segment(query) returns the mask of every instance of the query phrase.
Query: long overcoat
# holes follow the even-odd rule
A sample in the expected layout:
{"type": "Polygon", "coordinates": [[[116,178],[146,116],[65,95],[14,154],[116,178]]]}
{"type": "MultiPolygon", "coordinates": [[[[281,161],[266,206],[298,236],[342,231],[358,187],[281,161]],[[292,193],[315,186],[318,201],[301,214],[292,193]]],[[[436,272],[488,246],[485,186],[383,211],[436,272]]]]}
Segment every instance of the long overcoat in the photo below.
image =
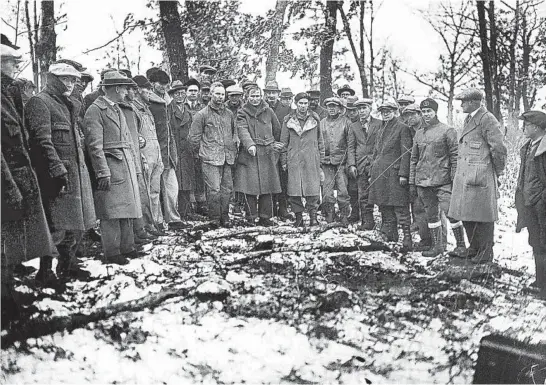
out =
{"type": "Polygon", "coordinates": [[[348,166],[356,166],[358,175],[369,175],[372,162],[374,148],[377,134],[381,126],[381,121],[372,117],[370,117],[366,127],[365,128],[360,120],[359,120],[351,124],[348,137],[348,166]]]}
{"type": "Polygon", "coordinates": [[[1,177],[1,211],[3,251],[11,264],[15,265],[30,259],[48,255],[52,256],[58,255],[48,227],[42,203],[41,196],[36,175],[32,167],[28,150],[27,133],[24,126],[23,105],[21,94],[11,86],[14,80],[2,73],[1,78],[1,177]]]}
{"type": "Polygon", "coordinates": [[[287,165],[288,175],[288,181],[287,194],[290,196],[320,196],[320,166],[325,156],[324,143],[319,124],[320,120],[316,113],[309,112],[305,120],[299,120],[295,112],[288,115],[284,120],[281,132],[281,141],[284,145],[285,151],[282,162],[287,165]]]}
{"type": "Polygon", "coordinates": [[[27,127],[29,131],[29,141],[31,152],[31,158],[37,174],[42,196],[45,211],[52,230],[87,230],[95,225],[96,219],[93,204],[93,196],[89,172],[86,164],[79,130],[77,126],[79,111],[81,106],[77,100],[63,95],[67,87],[54,75],[48,74],[46,88],[36,95],[30,98],[25,108],[25,115],[27,127]],[[68,182],[65,193],[57,195],[57,191],[50,191],[54,178],[66,175],[68,182]]]}
{"type": "Polygon", "coordinates": [[[94,195],[96,215],[100,219],[138,218],[142,216],[139,189],[132,149],[132,139],[126,122],[121,110],[117,110],[105,97],[101,96],[90,106],[85,115],[84,124],[85,143],[90,156],[96,178],[110,177],[111,185],[110,190],[96,190],[94,195]]]}
{"type": "Polygon", "coordinates": [[[156,128],[157,138],[160,146],[162,159],[165,169],[172,168],[176,169],[178,161],[177,151],[175,139],[169,123],[169,116],[167,108],[167,103],[162,98],[155,94],[150,94],[150,101],[148,105],[153,116],[156,128]]]}
{"type": "Polygon", "coordinates": [[[498,218],[497,202],[498,194],[497,178],[504,172],[507,153],[499,123],[492,113],[487,111],[485,107],[480,107],[474,115],[465,121],[463,131],[458,140],[459,145],[458,152],[457,168],[453,182],[452,194],[449,212],[449,216],[457,220],[483,222],[495,222],[498,218]]]}
{"type": "Polygon", "coordinates": [[[194,163],[198,161],[195,156],[188,139],[189,132],[192,121],[192,115],[184,103],[181,107],[172,100],[168,107],[169,122],[171,126],[171,129],[176,145],[178,161],[176,169],[176,174],[180,191],[194,191],[196,184],[195,167],[194,163]]]}
{"type": "Polygon", "coordinates": [[[281,127],[277,117],[274,112],[263,100],[258,106],[253,106],[247,103],[237,112],[237,128],[242,147],[238,157],[235,170],[234,185],[235,191],[252,195],[273,194],[281,192],[281,188],[277,164],[279,160],[279,152],[274,151],[272,144],[280,140],[281,127]],[[249,155],[248,150],[252,146],[256,146],[256,156],[249,155]]]}
{"type": "Polygon", "coordinates": [[[373,160],[370,173],[371,183],[369,193],[369,202],[377,205],[394,206],[404,206],[409,204],[409,188],[400,185],[400,177],[409,178],[410,170],[410,160],[412,145],[412,136],[409,127],[403,123],[398,118],[394,118],[387,122],[383,122],[375,142],[373,160]]]}

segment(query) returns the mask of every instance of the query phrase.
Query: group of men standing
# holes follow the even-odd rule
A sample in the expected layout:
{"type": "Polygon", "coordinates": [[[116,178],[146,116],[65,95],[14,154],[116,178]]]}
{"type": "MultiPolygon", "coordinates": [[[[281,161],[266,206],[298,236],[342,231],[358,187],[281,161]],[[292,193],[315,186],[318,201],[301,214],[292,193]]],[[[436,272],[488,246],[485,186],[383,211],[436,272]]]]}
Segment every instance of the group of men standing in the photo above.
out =
{"type": "MultiPolygon", "coordinates": [[[[80,63],[64,59],[51,64],[44,89],[34,96],[24,94],[13,78],[21,58],[15,46],[2,39],[2,298],[10,298],[13,269],[24,260],[41,257],[37,280],[47,286],[58,285],[58,278],[71,276],[79,271],[78,251],[84,234],[99,221],[105,263],[125,264],[139,254],[139,245],[164,234],[166,229],[184,228],[183,220],[205,215],[216,225],[230,227],[229,209],[245,212],[248,225],[272,226],[274,216],[304,227],[303,211],[308,210],[310,226],[318,225],[318,210],[328,223],[338,220],[343,225],[360,220],[360,230],[374,230],[374,205],[381,214],[381,231],[389,241],[397,241],[401,229],[403,250],[420,249],[425,256],[434,257],[445,251],[445,229],[441,217],[446,215],[458,245],[449,254],[478,264],[493,260],[494,223],[497,219],[498,178],[503,174],[507,152],[498,120],[482,106],[482,92],[471,88],[457,96],[467,117],[461,134],[437,119],[438,103],[429,97],[417,105],[412,97],[385,101],[376,108],[381,119],[371,117],[373,99],[359,98],[349,86],[343,86],[320,106],[320,92],[311,90],[294,95],[289,88],[280,89],[274,80],[262,89],[252,81],[214,80],[215,68],[202,65],[198,79],[172,82],[166,71],[153,67],[143,75],[132,76],[128,70],[103,70],[98,90],[82,97],[82,93],[93,78],[80,63]],[[413,245],[411,233],[412,216],[421,236],[421,243],[413,245]],[[52,258],[58,257],[56,274],[52,271],[52,258]]],[[[517,228],[528,226],[537,266],[537,285],[544,293],[546,282],[546,150],[545,143],[546,115],[535,110],[523,114],[525,133],[530,139],[523,150],[516,205],[522,214],[517,228]]]]}

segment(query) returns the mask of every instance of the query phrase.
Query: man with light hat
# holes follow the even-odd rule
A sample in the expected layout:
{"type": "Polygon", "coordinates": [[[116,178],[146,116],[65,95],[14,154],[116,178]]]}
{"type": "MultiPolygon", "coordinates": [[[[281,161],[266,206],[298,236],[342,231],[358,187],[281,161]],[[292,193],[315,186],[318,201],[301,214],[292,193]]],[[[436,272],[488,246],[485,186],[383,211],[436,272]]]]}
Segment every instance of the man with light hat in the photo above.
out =
{"type": "Polygon", "coordinates": [[[448,216],[457,220],[462,220],[470,245],[463,253],[450,252],[452,256],[471,259],[471,263],[487,263],[493,261],[494,229],[494,223],[498,218],[497,198],[498,194],[498,178],[503,174],[506,163],[507,149],[503,142],[503,136],[500,125],[494,115],[481,106],[482,94],[478,89],[471,88],[454,97],[461,101],[463,112],[468,114],[465,120],[463,130],[459,137],[457,169],[453,181],[451,202],[448,216]]]}
{"type": "Polygon", "coordinates": [[[348,159],[349,175],[353,180],[356,179],[358,188],[358,205],[356,209],[359,213],[361,221],[359,228],[362,230],[372,230],[375,226],[373,214],[374,205],[369,203],[368,199],[369,191],[369,176],[376,136],[381,126],[381,121],[370,116],[373,100],[368,98],[362,98],[353,103],[358,112],[359,120],[351,124],[348,137],[348,159]]]}
{"type": "Polygon", "coordinates": [[[330,116],[320,121],[320,127],[324,140],[325,156],[321,164],[325,177],[323,188],[323,196],[322,211],[326,218],[327,223],[334,222],[334,206],[336,202],[334,195],[334,190],[337,190],[337,200],[340,213],[340,219],[343,226],[348,225],[348,217],[350,214],[350,200],[347,189],[347,176],[345,168],[347,160],[348,146],[348,142],[347,138],[351,121],[345,116],[340,114],[343,108],[343,102],[338,97],[326,98],[324,103],[330,116]]]}
{"type": "MultiPolygon", "coordinates": [[[[428,250],[423,251],[422,255],[426,257],[435,257],[443,253],[444,249],[442,242],[442,227],[440,210],[448,214],[451,197],[452,182],[456,172],[458,147],[456,130],[440,122],[437,117],[438,104],[434,99],[428,98],[421,102],[420,107],[425,125],[415,134],[410,162],[410,190],[414,197],[416,192],[425,208],[433,246],[428,250]]],[[[463,253],[465,249],[463,223],[448,216],[456,242],[455,253],[463,253]]]]}
{"type": "Polygon", "coordinates": [[[518,118],[523,121],[523,131],[528,140],[523,146],[520,151],[521,162],[516,191],[515,201],[518,214],[516,232],[520,232],[522,228],[528,227],[528,243],[532,247],[535,263],[536,281],[531,285],[531,289],[536,292],[542,299],[546,299],[546,112],[530,110],[524,113],[518,118]]]}
{"type": "Polygon", "coordinates": [[[210,84],[213,80],[214,75],[218,72],[216,68],[209,65],[201,65],[199,68],[199,77],[201,82],[207,82],[210,84]]]}
{"type": "Polygon", "coordinates": [[[232,85],[226,89],[227,99],[226,103],[226,107],[236,116],[237,112],[242,106],[243,89],[237,85],[232,85]]]}
{"type": "Polygon", "coordinates": [[[44,207],[53,238],[59,254],[59,261],[57,265],[57,276],[66,276],[78,273],[80,269],[75,254],[85,231],[93,227],[96,221],[91,183],[84,155],[78,123],[79,110],[82,105],[74,98],[69,98],[81,74],[72,65],[62,62],[50,65],[45,88],[29,100],[25,109],[25,117],[29,134],[30,155],[38,177],[44,207]]]}
{"type": "Polygon", "coordinates": [[[404,252],[411,251],[413,247],[410,228],[411,220],[409,208],[409,187],[408,182],[409,178],[412,137],[409,127],[403,123],[396,116],[399,107],[394,99],[388,98],[378,108],[383,120],[381,127],[376,139],[376,146],[374,152],[374,158],[371,168],[370,175],[371,183],[369,195],[369,202],[378,205],[382,216],[382,231],[389,241],[398,241],[398,234],[397,225],[401,228],[403,233],[402,248],[404,252]]]}
{"type": "Polygon", "coordinates": [[[103,87],[105,95],[98,97],[86,112],[84,119],[84,129],[85,143],[90,156],[96,182],[94,198],[97,217],[101,220],[100,225],[104,259],[105,263],[128,264],[127,258],[133,258],[136,254],[133,230],[133,219],[142,217],[140,194],[135,165],[134,154],[132,150],[133,142],[125,116],[119,105],[125,101],[129,87],[135,87],[136,83],[117,71],[111,71],[104,74],[104,78],[99,85],[103,87]]]}
{"type": "Polygon", "coordinates": [[[402,96],[397,99],[397,102],[399,106],[399,112],[403,123],[407,124],[409,123],[405,120],[408,116],[409,115],[404,115],[403,113],[406,107],[410,105],[414,105],[418,106],[415,102],[415,98],[412,96],[402,96]]]}
{"type": "Polygon", "coordinates": [[[1,65],[1,122],[2,140],[1,144],[2,158],[2,175],[1,184],[2,190],[1,213],[2,227],[1,248],[1,284],[2,326],[6,325],[11,320],[18,317],[20,308],[13,294],[14,282],[13,269],[22,263],[35,258],[40,258],[40,273],[36,278],[41,284],[57,287],[57,278],[51,268],[52,257],[58,254],[49,230],[44,211],[36,174],[32,166],[28,150],[27,134],[23,114],[24,108],[19,88],[13,87],[14,77],[22,58],[15,47],[3,34],[0,47],[1,65]]]}

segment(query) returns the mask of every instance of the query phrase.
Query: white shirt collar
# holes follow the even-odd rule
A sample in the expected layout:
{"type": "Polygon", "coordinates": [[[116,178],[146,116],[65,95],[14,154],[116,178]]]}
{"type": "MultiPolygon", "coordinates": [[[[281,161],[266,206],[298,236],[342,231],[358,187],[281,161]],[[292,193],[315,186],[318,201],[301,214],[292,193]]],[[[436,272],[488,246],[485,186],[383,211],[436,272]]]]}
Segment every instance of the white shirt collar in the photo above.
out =
{"type": "Polygon", "coordinates": [[[469,113],[469,117],[472,118],[476,115],[479,109],[479,108],[473,111],[474,112],[469,113]]]}

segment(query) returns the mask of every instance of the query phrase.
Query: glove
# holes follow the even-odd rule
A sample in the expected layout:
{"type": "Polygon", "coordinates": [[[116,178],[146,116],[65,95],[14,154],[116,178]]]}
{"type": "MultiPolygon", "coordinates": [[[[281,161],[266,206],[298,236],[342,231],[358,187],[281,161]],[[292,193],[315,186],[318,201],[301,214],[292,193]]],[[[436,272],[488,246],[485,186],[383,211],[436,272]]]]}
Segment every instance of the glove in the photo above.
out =
{"type": "Polygon", "coordinates": [[[287,164],[285,163],[280,165],[282,166],[281,167],[283,171],[287,171],[287,164]]]}
{"type": "Polygon", "coordinates": [[[350,166],[349,169],[349,176],[354,179],[358,178],[357,177],[357,168],[354,166],[350,166]]]}
{"type": "Polygon", "coordinates": [[[110,177],[102,177],[97,179],[97,190],[102,190],[106,191],[110,190],[111,180],[110,182],[110,177]]]}
{"type": "Polygon", "coordinates": [[[409,189],[410,199],[413,202],[417,197],[418,196],[417,189],[415,185],[410,185],[409,189]]]}
{"type": "Polygon", "coordinates": [[[257,146],[253,145],[251,146],[247,149],[247,150],[250,155],[254,157],[255,155],[256,157],[256,147],[257,146]]]}
{"type": "Polygon", "coordinates": [[[274,142],[272,145],[272,146],[274,150],[274,151],[279,152],[283,149],[284,145],[282,142],[274,142]]]}
{"type": "Polygon", "coordinates": [[[404,177],[400,177],[399,182],[402,187],[404,187],[408,185],[408,178],[404,177]]]}
{"type": "Polygon", "coordinates": [[[68,185],[68,181],[67,174],[66,174],[53,178],[52,183],[52,189],[56,196],[58,196],[62,195],[63,189],[65,189],[68,185]]]}

